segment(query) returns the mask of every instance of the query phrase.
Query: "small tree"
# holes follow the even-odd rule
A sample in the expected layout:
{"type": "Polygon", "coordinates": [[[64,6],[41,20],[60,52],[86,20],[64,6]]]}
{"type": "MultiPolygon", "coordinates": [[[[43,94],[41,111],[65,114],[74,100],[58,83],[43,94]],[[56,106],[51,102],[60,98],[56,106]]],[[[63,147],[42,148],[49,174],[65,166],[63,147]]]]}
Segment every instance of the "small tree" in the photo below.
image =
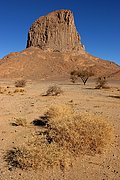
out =
{"type": "Polygon", "coordinates": [[[71,80],[74,84],[75,82],[78,78],[79,77],[80,77],[84,84],[84,86],[89,78],[90,77],[94,75],[92,71],[86,69],[84,70],[75,70],[70,73],[71,76],[70,77],[71,80]]]}
{"type": "Polygon", "coordinates": [[[93,71],[86,70],[82,70],[78,72],[78,77],[80,77],[84,84],[84,86],[89,78],[90,77],[94,75],[92,72],[93,71]]]}

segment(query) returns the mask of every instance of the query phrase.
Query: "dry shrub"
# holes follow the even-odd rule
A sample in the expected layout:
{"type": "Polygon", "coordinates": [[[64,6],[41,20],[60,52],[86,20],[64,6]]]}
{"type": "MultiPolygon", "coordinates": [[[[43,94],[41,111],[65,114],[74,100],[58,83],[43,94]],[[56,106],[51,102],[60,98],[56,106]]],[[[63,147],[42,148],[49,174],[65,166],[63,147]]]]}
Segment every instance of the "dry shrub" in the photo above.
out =
{"type": "Polygon", "coordinates": [[[17,88],[14,90],[10,90],[10,87],[5,87],[7,88],[3,87],[0,87],[0,94],[13,95],[13,93],[20,93],[22,94],[26,91],[22,88],[17,88]]]}
{"type": "Polygon", "coordinates": [[[98,89],[105,88],[109,88],[105,85],[107,85],[107,81],[106,77],[98,77],[96,83],[96,87],[94,88],[98,89]]]}
{"type": "Polygon", "coordinates": [[[66,105],[65,104],[61,105],[51,106],[47,112],[45,113],[45,117],[46,115],[49,119],[53,119],[57,118],[61,119],[64,118],[68,118],[68,119],[73,116],[74,112],[74,110],[72,106],[70,105],[66,105]]]}
{"type": "Polygon", "coordinates": [[[9,167],[9,171],[10,170],[14,168],[27,169],[29,167],[31,167],[30,160],[31,159],[30,155],[31,155],[30,151],[29,151],[24,147],[13,147],[12,149],[7,151],[6,155],[4,157],[5,161],[7,161],[9,167]]]}
{"type": "Polygon", "coordinates": [[[23,89],[17,89],[19,88],[15,89],[13,93],[24,93],[26,91],[23,89]]]}
{"type": "Polygon", "coordinates": [[[78,72],[75,70],[73,70],[70,74],[70,78],[72,83],[75,83],[77,81],[78,77],[78,72]]]}
{"type": "MultiPolygon", "coordinates": [[[[70,111],[70,115],[68,110],[65,116],[64,112],[66,111],[62,111],[57,114],[56,111],[56,106],[55,109],[53,108],[52,112],[55,112],[55,115],[52,115],[49,119],[49,136],[52,140],[53,142],[58,143],[60,147],[64,147],[68,151],[70,152],[75,156],[82,154],[80,153],[84,154],[93,155],[103,153],[107,147],[107,145],[112,141],[110,141],[112,137],[112,129],[110,125],[103,119],[94,115],[95,116],[86,114],[82,115],[76,115],[71,112],[73,111],[70,111]]],[[[51,110],[50,108],[50,114],[51,110]]]]}
{"type": "Polygon", "coordinates": [[[29,148],[25,146],[17,147],[16,148],[14,147],[6,152],[4,159],[7,163],[10,170],[12,170],[16,168],[19,168],[23,170],[27,170],[27,169],[31,168],[35,170],[37,169],[44,170],[50,167],[54,168],[54,166],[59,166],[62,171],[64,171],[64,168],[70,166],[71,164],[71,162],[70,155],[66,154],[66,151],[62,150],[55,144],[51,144],[51,145],[43,143],[42,140],[40,142],[40,137],[39,135],[39,139],[34,139],[34,143],[32,142],[30,142],[29,148]]]}
{"type": "Polygon", "coordinates": [[[78,79],[77,76],[73,75],[71,75],[70,78],[72,83],[75,83],[77,80],[78,79]]]}
{"type": "Polygon", "coordinates": [[[0,94],[3,94],[7,91],[6,88],[2,87],[0,87],[0,94]]]}
{"type": "Polygon", "coordinates": [[[0,88],[0,94],[3,94],[4,92],[4,90],[1,86],[0,88]]]}
{"type": "Polygon", "coordinates": [[[22,126],[24,127],[28,124],[27,123],[26,119],[22,118],[16,118],[15,122],[11,124],[14,126],[22,126]]]}
{"type": "Polygon", "coordinates": [[[59,95],[63,92],[60,87],[59,87],[55,85],[54,86],[50,86],[46,92],[45,96],[55,96],[59,95]]]}
{"type": "MultiPolygon", "coordinates": [[[[22,154],[14,152],[17,154],[12,158],[5,158],[9,166],[18,167],[24,169],[31,167],[35,169],[39,168],[42,169],[50,167],[54,167],[58,166],[63,172],[67,168],[71,167],[73,160],[81,155],[88,155],[92,156],[103,153],[108,149],[112,141],[113,135],[112,127],[106,120],[94,115],[82,114],[84,115],[76,115],[73,109],[69,106],[62,105],[64,106],[59,106],[51,107],[45,114],[44,118],[42,117],[41,121],[46,120],[48,122],[40,127],[40,124],[37,132],[34,132],[26,146],[27,151],[22,151],[22,154]],[[13,162],[17,162],[18,166],[13,162]]],[[[10,152],[15,149],[11,149],[7,155],[9,157],[10,152]]]]}
{"type": "Polygon", "coordinates": [[[12,91],[11,90],[10,92],[8,87],[0,87],[0,94],[12,95],[12,91]]]}
{"type": "Polygon", "coordinates": [[[73,83],[75,83],[78,78],[81,78],[82,82],[83,80],[84,85],[85,85],[88,79],[92,76],[94,76],[94,73],[89,69],[83,69],[81,70],[73,70],[70,74],[70,78],[73,83]]]}
{"type": "Polygon", "coordinates": [[[22,80],[24,79],[20,80],[17,80],[15,83],[15,87],[25,87],[26,85],[26,80],[22,80]]]}

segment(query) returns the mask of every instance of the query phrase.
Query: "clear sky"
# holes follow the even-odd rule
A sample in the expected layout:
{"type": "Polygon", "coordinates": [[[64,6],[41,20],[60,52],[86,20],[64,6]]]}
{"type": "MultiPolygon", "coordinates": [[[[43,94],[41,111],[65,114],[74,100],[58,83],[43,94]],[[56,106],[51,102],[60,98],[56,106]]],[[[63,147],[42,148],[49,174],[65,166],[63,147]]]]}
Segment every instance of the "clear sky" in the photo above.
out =
{"type": "Polygon", "coordinates": [[[1,0],[0,5],[0,58],[1,58],[9,53],[23,50],[26,46],[27,38],[27,34],[30,27],[33,22],[39,17],[43,15],[47,15],[49,12],[61,9],[68,9],[72,10],[75,18],[75,22],[77,29],[81,36],[81,42],[86,46],[86,51],[93,55],[104,59],[113,61],[120,65],[120,0],[1,0]]]}

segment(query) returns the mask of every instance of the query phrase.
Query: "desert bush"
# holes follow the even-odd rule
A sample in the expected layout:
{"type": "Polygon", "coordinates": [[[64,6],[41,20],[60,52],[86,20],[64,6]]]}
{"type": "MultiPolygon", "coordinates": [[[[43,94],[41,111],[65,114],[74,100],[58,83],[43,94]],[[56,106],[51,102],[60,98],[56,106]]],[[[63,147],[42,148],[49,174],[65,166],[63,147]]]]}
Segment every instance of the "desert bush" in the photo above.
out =
{"type": "Polygon", "coordinates": [[[25,127],[27,124],[27,123],[26,119],[22,118],[16,118],[14,123],[11,124],[14,126],[21,126],[25,127]]]}
{"type": "Polygon", "coordinates": [[[9,94],[7,95],[12,95],[12,91],[9,91],[8,87],[0,87],[0,94],[7,94],[5,95],[9,94]]]}
{"type": "Polygon", "coordinates": [[[70,74],[70,76],[71,82],[75,83],[77,81],[78,77],[78,72],[75,70],[73,70],[70,74]]]}
{"type": "Polygon", "coordinates": [[[26,85],[26,80],[22,80],[24,79],[20,80],[17,80],[15,83],[15,87],[25,87],[26,85]]]}
{"type": "Polygon", "coordinates": [[[77,76],[73,75],[71,75],[70,78],[72,83],[75,83],[77,80],[77,76]]]}
{"type": "Polygon", "coordinates": [[[84,84],[84,86],[89,78],[90,77],[94,75],[92,71],[85,69],[86,70],[82,69],[84,70],[75,70],[70,73],[70,78],[73,83],[75,83],[78,78],[80,77],[84,84]]]}
{"type": "Polygon", "coordinates": [[[60,117],[58,118],[64,118],[62,117],[67,118],[69,118],[73,116],[74,112],[74,110],[72,106],[63,104],[64,105],[61,105],[51,106],[47,112],[45,114],[46,117],[50,119],[56,118],[60,117]]]}
{"type": "MultiPolygon", "coordinates": [[[[66,108],[61,108],[61,111],[58,113],[56,113],[56,110],[60,108],[55,108],[56,109],[52,108],[52,116],[50,116],[49,121],[49,136],[52,140],[53,142],[57,143],[60,147],[65,148],[71,153],[75,156],[82,154],[80,153],[84,154],[93,155],[103,153],[107,145],[110,141],[112,134],[111,135],[112,129],[108,123],[103,119],[94,115],[82,114],[84,115],[75,115],[69,106],[68,110],[67,108],[63,111],[66,108]]],[[[50,111],[50,115],[51,113],[51,109],[49,109],[50,111]]]]}
{"type": "Polygon", "coordinates": [[[55,85],[54,86],[50,86],[46,92],[45,96],[55,96],[59,95],[63,92],[61,88],[55,85]]]}
{"type": "Polygon", "coordinates": [[[42,120],[46,120],[47,123],[41,123],[40,121],[38,131],[35,131],[35,133],[30,133],[32,134],[26,148],[24,148],[28,150],[21,150],[21,148],[12,149],[7,152],[7,156],[6,160],[9,166],[13,166],[13,168],[20,168],[25,169],[30,167],[34,169],[38,168],[43,169],[47,167],[51,167],[58,166],[63,172],[67,168],[71,167],[73,160],[81,155],[87,155],[92,156],[103,153],[108,149],[112,141],[113,135],[112,127],[105,119],[98,116],[86,114],[77,115],[72,107],[73,106],[61,105],[56,105],[58,106],[53,106],[42,116],[42,120]]]}
{"type": "Polygon", "coordinates": [[[4,88],[2,87],[0,87],[0,94],[3,94],[4,92],[4,88]]]}
{"type": "Polygon", "coordinates": [[[23,89],[17,89],[19,88],[15,89],[13,93],[24,93],[26,91],[23,89]]]}
{"type": "Polygon", "coordinates": [[[96,88],[95,86],[96,89],[107,88],[106,84],[107,86],[107,81],[106,77],[98,77],[96,81],[96,88]]]}
{"type": "Polygon", "coordinates": [[[30,152],[24,147],[13,147],[13,148],[7,151],[4,157],[5,160],[8,164],[10,170],[12,170],[13,168],[28,169],[26,168],[31,167],[31,163],[30,158],[31,160],[30,156],[30,152]]]}

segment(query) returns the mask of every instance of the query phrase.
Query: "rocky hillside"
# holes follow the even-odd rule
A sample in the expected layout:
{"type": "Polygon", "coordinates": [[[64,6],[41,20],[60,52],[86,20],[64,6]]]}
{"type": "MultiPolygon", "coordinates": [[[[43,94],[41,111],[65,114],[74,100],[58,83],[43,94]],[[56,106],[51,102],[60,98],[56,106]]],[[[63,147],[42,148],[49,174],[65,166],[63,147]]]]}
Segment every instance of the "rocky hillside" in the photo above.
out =
{"type": "Polygon", "coordinates": [[[0,62],[0,78],[22,78],[36,80],[46,79],[50,79],[67,78],[72,70],[79,68],[80,69],[88,67],[94,71],[95,76],[106,75],[113,78],[120,78],[120,66],[119,66],[112,62],[103,60],[99,58],[93,56],[84,51],[84,46],[81,44],[80,37],[77,32],[74,24],[74,20],[72,12],[68,10],[60,10],[51,13],[47,16],[41,17],[33,23],[29,31],[28,35],[27,48],[21,52],[12,53],[4,57],[0,62]]]}
{"type": "Polygon", "coordinates": [[[3,78],[23,78],[35,80],[45,79],[43,80],[50,79],[67,78],[72,70],[79,68],[81,69],[85,67],[90,67],[94,72],[96,76],[103,75],[110,75],[113,71],[114,73],[120,69],[120,67],[114,63],[113,63],[109,61],[102,60],[91,55],[87,53],[77,55],[72,53],[49,52],[44,51],[39,48],[35,47],[31,47],[26,49],[21,52],[12,53],[6,56],[1,60],[0,67],[0,77],[3,78]]]}

